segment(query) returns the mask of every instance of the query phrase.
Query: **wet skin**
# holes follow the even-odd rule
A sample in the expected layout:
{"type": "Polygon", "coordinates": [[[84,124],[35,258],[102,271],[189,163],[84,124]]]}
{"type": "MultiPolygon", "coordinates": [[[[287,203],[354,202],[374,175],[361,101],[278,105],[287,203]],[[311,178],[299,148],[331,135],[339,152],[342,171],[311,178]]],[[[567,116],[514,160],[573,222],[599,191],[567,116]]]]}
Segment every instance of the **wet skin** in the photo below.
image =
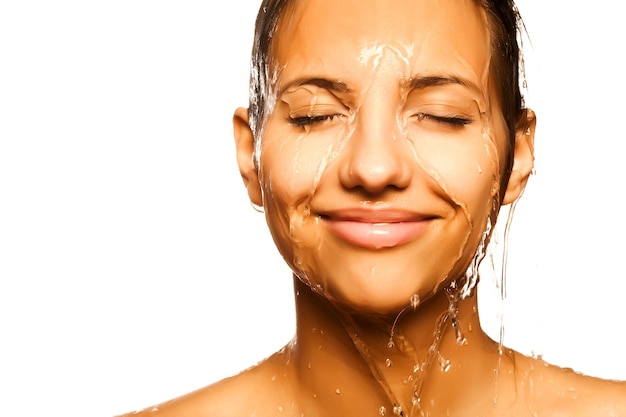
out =
{"type": "Polygon", "coordinates": [[[480,329],[475,292],[463,297],[460,292],[467,269],[484,239],[488,222],[495,220],[500,203],[509,204],[519,196],[533,167],[534,114],[528,111],[513,144],[509,144],[492,77],[490,38],[485,14],[472,0],[419,0],[394,2],[394,8],[378,0],[319,0],[288,7],[275,35],[276,82],[258,153],[245,109],[237,110],[234,119],[239,167],[252,202],[263,207],[276,246],[293,270],[298,333],[285,348],[250,370],[144,413],[157,415],[242,416],[331,416],[426,415],[441,416],[626,415],[626,388],[621,384],[585,377],[503,349],[480,329]],[[507,146],[514,146],[513,174],[506,188],[499,182],[506,162],[507,146]]]}
{"type": "Polygon", "coordinates": [[[297,275],[340,307],[379,314],[398,313],[414,293],[425,300],[452,279],[462,275],[474,254],[499,188],[500,161],[506,142],[502,117],[490,108],[488,37],[475,8],[470,9],[476,19],[464,29],[475,36],[459,36],[455,28],[446,23],[450,10],[439,10],[435,17],[421,13],[419,8],[407,12],[415,17],[399,19],[395,11],[372,8],[379,18],[373,23],[369,11],[360,11],[352,26],[340,11],[329,15],[318,4],[306,3],[296,9],[279,29],[278,36],[291,42],[277,44],[276,56],[280,65],[276,104],[266,124],[261,144],[259,179],[267,221],[278,248],[297,275]]]}

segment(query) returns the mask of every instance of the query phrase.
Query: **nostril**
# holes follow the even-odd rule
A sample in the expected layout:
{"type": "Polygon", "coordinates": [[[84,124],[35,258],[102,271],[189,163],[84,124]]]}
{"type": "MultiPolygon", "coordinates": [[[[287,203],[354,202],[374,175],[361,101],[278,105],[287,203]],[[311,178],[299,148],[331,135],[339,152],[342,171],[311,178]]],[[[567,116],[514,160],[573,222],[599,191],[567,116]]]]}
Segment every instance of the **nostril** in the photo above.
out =
{"type": "Polygon", "coordinates": [[[377,195],[388,189],[402,189],[408,186],[412,177],[411,151],[407,148],[406,141],[396,140],[396,132],[386,123],[372,123],[359,123],[343,150],[342,157],[338,162],[341,182],[346,189],[359,190],[369,195],[377,195]]]}
{"type": "Polygon", "coordinates": [[[371,164],[361,163],[352,169],[345,169],[342,181],[343,185],[349,189],[359,189],[366,194],[378,194],[387,189],[392,189],[399,190],[405,188],[409,185],[411,177],[410,169],[401,161],[396,160],[391,163],[387,163],[387,161],[372,162],[371,164]]]}

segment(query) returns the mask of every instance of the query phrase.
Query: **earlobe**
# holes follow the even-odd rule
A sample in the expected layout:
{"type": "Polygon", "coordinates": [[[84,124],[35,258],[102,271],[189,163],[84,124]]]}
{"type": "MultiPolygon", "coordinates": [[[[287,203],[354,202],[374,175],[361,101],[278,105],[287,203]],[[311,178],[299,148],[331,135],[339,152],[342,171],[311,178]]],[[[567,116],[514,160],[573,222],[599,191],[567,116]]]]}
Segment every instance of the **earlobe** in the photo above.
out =
{"type": "Polygon", "coordinates": [[[516,132],[515,139],[513,167],[502,203],[504,205],[513,203],[522,193],[534,166],[534,138],[536,123],[536,117],[534,112],[530,109],[526,109],[517,127],[516,132]]]}
{"type": "Polygon", "coordinates": [[[259,182],[258,175],[254,160],[255,152],[254,135],[249,125],[248,110],[244,108],[238,108],[235,112],[233,118],[233,126],[236,149],[237,159],[239,170],[251,201],[254,205],[259,206],[263,205],[261,188],[259,182]]]}

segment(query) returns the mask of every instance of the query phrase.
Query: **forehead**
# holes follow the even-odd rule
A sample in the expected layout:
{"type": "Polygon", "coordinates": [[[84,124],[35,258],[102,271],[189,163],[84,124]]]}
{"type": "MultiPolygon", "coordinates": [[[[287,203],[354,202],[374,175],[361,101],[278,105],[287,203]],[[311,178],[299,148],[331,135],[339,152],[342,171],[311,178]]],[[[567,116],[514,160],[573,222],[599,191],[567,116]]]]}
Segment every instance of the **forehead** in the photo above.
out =
{"type": "Polygon", "coordinates": [[[323,73],[331,72],[333,76],[349,78],[371,75],[371,70],[385,67],[401,78],[421,73],[446,73],[457,74],[478,85],[486,85],[490,58],[489,33],[485,14],[474,0],[394,0],[391,6],[389,0],[296,0],[288,6],[280,20],[275,39],[273,54],[282,73],[281,83],[304,72],[323,73]]]}

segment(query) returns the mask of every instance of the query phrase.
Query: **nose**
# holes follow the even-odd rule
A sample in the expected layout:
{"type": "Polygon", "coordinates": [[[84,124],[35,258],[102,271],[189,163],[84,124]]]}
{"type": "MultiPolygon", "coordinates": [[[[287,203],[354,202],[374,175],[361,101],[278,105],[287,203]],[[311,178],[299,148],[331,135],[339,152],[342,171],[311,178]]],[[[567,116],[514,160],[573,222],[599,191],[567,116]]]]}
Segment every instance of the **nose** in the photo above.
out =
{"type": "Polygon", "coordinates": [[[362,109],[353,122],[355,126],[344,150],[345,157],[339,168],[339,180],[346,189],[361,189],[369,194],[379,194],[389,189],[402,189],[407,188],[412,178],[410,149],[393,112],[385,115],[378,111],[366,112],[362,109]]]}

